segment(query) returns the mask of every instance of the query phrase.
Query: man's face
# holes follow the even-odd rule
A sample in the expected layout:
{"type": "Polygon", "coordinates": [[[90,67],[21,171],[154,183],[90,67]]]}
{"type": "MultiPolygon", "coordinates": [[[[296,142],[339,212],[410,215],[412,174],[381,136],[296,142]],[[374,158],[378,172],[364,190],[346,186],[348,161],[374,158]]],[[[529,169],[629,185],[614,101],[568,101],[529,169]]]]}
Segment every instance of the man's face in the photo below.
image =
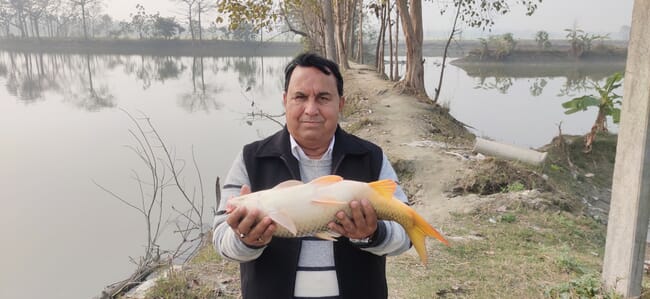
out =
{"type": "Polygon", "coordinates": [[[343,109],[345,98],[338,95],[334,74],[326,75],[316,68],[297,66],[292,73],[287,90],[283,97],[283,104],[285,108],[287,128],[291,134],[301,146],[319,145],[330,141],[337,127],[339,113],[343,109]]]}

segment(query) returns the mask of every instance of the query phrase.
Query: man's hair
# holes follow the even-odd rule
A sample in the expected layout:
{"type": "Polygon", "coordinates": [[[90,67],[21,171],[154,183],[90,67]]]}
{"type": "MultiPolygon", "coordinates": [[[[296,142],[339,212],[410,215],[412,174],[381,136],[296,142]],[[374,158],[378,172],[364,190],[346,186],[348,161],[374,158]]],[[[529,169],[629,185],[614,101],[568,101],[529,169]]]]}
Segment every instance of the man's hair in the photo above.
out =
{"type": "Polygon", "coordinates": [[[297,66],[306,67],[314,67],[318,69],[323,73],[327,75],[333,74],[337,82],[337,89],[339,97],[343,95],[343,78],[336,63],[317,54],[313,53],[303,53],[294,58],[285,68],[285,80],[284,91],[287,92],[291,76],[294,70],[297,66]]]}

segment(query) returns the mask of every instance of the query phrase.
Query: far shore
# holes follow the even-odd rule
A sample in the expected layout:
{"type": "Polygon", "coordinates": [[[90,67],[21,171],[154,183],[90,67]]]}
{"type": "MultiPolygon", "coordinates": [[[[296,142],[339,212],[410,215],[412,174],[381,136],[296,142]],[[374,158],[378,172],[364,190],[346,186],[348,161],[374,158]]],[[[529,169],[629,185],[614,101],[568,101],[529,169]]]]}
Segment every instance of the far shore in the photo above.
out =
{"type": "MultiPolygon", "coordinates": [[[[213,57],[236,56],[292,56],[304,50],[300,42],[263,41],[203,40],[172,39],[168,40],[160,39],[96,39],[86,40],[77,38],[65,39],[52,39],[46,38],[36,39],[0,38],[0,50],[34,53],[52,53],[75,54],[176,56],[200,56],[213,57]]],[[[517,47],[511,58],[504,61],[497,61],[493,63],[512,62],[518,63],[533,62],[576,62],[566,54],[569,48],[568,40],[555,40],[551,49],[539,50],[534,40],[517,40],[517,47]]],[[[471,51],[477,49],[482,45],[478,40],[452,41],[447,50],[448,58],[463,58],[456,62],[485,63],[471,58],[471,51]]],[[[446,40],[424,40],[423,45],[423,57],[443,56],[445,52],[446,40]]],[[[607,61],[619,63],[625,60],[625,55],[612,55],[608,57],[591,57],[584,62],[607,61]]],[[[605,41],[604,44],[620,49],[620,53],[626,52],[627,41],[605,41]]],[[[405,60],[406,46],[401,42],[398,51],[399,61],[405,60]]],[[[374,45],[365,45],[366,56],[372,58],[375,49],[374,45]]],[[[390,49],[386,45],[385,54],[390,56],[390,49]]]]}

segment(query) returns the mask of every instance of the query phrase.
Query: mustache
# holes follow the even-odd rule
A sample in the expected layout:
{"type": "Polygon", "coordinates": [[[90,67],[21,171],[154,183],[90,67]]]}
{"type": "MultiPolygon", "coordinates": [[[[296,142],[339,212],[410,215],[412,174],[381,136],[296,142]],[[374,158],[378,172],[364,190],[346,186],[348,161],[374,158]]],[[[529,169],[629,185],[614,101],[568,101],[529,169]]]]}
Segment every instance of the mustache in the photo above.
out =
{"type": "Polygon", "coordinates": [[[323,122],[325,121],[321,118],[307,118],[303,119],[299,119],[300,122],[323,122]]]}

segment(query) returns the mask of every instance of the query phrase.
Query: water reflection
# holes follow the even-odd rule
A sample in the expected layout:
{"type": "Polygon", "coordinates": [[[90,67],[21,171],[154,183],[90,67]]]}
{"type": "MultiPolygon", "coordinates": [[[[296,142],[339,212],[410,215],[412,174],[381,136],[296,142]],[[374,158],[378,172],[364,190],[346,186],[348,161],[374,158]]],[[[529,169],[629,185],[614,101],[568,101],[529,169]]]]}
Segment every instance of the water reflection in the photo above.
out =
{"type": "Polygon", "coordinates": [[[190,112],[216,110],[220,109],[222,105],[216,101],[216,95],[221,92],[224,88],[216,85],[206,84],[204,70],[204,57],[194,57],[192,61],[191,79],[192,87],[192,91],[181,94],[179,98],[179,106],[190,112]]]}
{"type": "Polygon", "coordinates": [[[484,78],[479,78],[477,84],[474,88],[488,90],[493,89],[498,91],[502,94],[507,94],[509,89],[513,84],[513,78],[505,77],[494,77],[488,78],[482,77],[484,78]]]}
{"type": "Polygon", "coordinates": [[[85,62],[85,73],[79,73],[76,82],[80,83],[78,85],[72,84],[64,84],[65,100],[71,102],[78,107],[90,111],[96,111],[105,108],[111,108],[116,106],[113,95],[112,95],[104,81],[99,81],[101,83],[93,82],[93,75],[96,74],[98,62],[95,56],[91,57],[88,53],[84,58],[85,62]]]}
{"type": "MultiPolygon", "coordinates": [[[[51,97],[44,93],[51,92],[62,97],[64,102],[87,111],[97,111],[102,109],[115,107],[119,104],[115,93],[118,88],[110,85],[111,76],[106,73],[120,71],[144,90],[149,90],[153,84],[187,80],[191,84],[181,83],[184,88],[177,93],[177,105],[188,112],[202,111],[206,112],[222,109],[223,105],[216,99],[226,88],[224,81],[212,79],[235,74],[242,94],[263,86],[267,76],[277,78],[281,87],[282,68],[273,64],[264,66],[264,57],[181,57],[169,56],[81,55],[4,52],[0,51],[0,77],[6,78],[5,88],[9,94],[25,104],[34,103],[51,97]]],[[[241,98],[250,101],[251,106],[255,105],[255,94],[241,98]]]]}
{"type": "Polygon", "coordinates": [[[533,79],[529,87],[530,95],[534,97],[541,96],[548,82],[547,78],[563,78],[564,83],[556,96],[575,96],[587,93],[593,88],[588,82],[592,81],[597,82],[603,80],[613,73],[624,71],[624,63],[605,63],[599,64],[595,63],[576,65],[571,65],[555,63],[545,65],[537,64],[533,65],[521,64],[495,64],[469,65],[458,65],[458,67],[465,71],[469,77],[474,77],[476,81],[475,86],[476,89],[490,90],[495,90],[502,94],[507,94],[516,79],[529,78],[533,79]]]}
{"type": "Polygon", "coordinates": [[[532,96],[536,97],[541,95],[544,89],[548,83],[547,79],[543,78],[536,78],[531,85],[529,89],[532,96]]]}

